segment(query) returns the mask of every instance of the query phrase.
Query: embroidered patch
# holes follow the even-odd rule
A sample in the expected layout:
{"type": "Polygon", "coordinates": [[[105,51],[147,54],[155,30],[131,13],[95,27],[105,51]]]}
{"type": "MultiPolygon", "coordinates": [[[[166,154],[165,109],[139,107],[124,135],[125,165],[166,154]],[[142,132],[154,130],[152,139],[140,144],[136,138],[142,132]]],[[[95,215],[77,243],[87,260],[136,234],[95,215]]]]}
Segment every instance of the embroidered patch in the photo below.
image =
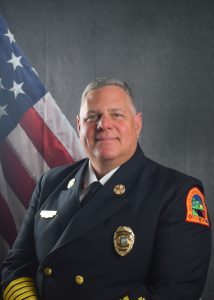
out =
{"type": "Polygon", "coordinates": [[[206,208],[204,196],[201,192],[197,187],[193,187],[188,193],[186,200],[187,213],[186,217],[186,221],[196,223],[210,227],[209,223],[207,208],[206,208]]]}

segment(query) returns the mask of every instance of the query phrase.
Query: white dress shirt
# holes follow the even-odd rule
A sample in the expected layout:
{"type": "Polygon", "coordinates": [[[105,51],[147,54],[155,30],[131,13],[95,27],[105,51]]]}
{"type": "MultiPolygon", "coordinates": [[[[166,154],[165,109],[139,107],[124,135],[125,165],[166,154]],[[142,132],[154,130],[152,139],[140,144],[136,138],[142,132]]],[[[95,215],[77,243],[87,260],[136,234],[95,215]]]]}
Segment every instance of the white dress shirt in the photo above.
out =
{"type": "Polygon", "coordinates": [[[84,180],[83,190],[80,191],[80,203],[82,199],[81,195],[82,195],[84,190],[92,183],[95,181],[99,181],[103,186],[117,170],[120,167],[117,167],[106,174],[99,180],[97,178],[92,166],[91,167],[91,163],[89,162],[87,171],[85,175],[84,180]]]}

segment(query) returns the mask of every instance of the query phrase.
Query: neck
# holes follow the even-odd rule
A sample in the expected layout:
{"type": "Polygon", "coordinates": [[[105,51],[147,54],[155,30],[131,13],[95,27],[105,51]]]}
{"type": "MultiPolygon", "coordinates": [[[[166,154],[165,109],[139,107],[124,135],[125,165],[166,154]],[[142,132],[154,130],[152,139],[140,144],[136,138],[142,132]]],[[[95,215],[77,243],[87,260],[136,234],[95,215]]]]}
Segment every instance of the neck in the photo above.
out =
{"type": "Polygon", "coordinates": [[[120,166],[125,163],[125,162],[129,160],[130,157],[125,160],[124,159],[118,160],[118,158],[115,162],[115,160],[104,160],[90,159],[91,165],[92,166],[95,173],[98,179],[100,179],[101,178],[114,169],[120,166]]]}

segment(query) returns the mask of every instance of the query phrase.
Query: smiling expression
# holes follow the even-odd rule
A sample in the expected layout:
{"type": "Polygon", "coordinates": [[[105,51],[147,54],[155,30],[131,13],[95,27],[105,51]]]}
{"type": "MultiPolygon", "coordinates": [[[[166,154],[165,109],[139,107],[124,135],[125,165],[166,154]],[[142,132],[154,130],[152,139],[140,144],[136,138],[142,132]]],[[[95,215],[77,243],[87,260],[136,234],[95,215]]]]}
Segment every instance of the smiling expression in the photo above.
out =
{"type": "Polygon", "coordinates": [[[85,97],[80,110],[80,114],[77,118],[77,126],[80,138],[86,152],[95,170],[108,165],[110,170],[120,165],[129,159],[134,153],[136,149],[138,137],[142,126],[141,114],[136,112],[128,94],[120,87],[115,85],[109,85],[90,91],[85,97]]]}

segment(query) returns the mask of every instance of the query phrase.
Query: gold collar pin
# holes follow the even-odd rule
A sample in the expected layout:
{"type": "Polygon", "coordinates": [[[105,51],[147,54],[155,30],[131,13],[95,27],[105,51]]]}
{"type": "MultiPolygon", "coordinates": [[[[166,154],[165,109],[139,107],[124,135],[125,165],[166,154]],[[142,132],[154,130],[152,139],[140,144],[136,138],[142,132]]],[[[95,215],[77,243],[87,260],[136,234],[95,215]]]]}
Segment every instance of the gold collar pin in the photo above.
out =
{"type": "Polygon", "coordinates": [[[124,185],[123,184],[119,184],[115,186],[113,190],[114,192],[114,194],[119,195],[123,195],[125,193],[126,189],[124,185]]]}

